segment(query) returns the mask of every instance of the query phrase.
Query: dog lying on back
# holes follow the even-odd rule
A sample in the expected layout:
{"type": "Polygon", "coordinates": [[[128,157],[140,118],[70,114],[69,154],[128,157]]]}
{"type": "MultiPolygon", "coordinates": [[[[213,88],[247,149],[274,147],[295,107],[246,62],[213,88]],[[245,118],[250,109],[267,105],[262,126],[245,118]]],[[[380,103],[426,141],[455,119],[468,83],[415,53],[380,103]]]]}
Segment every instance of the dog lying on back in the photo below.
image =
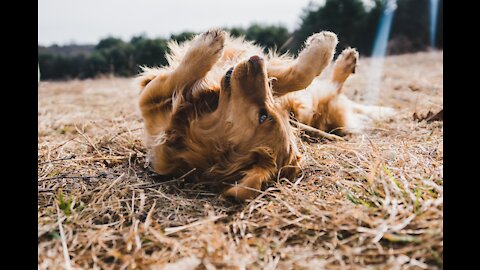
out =
{"type": "Polygon", "coordinates": [[[223,196],[241,201],[255,197],[263,184],[279,177],[293,178],[298,171],[300,155],[296,145],[296,137],[290,122],[295,119],[295,125],[319,136],[331,136],[323,131],[335,131],[342,136],[349,130],[358,130],[365,114],[373,117],[378,107],[369,107],[354,103],[340,93],[344,82],[355,69],[358,53],[353,49],[345,49],[335,63],[331,79],[323,84],[321,92],[317,83],[311,83],[331,62],[338,42],[336,34],[326,31],[310,36],[305,43],[305,47],[295,59],[286,55],[279,56],[274,53],[265,56],[262,48],[240,38],[232,38],[222,30],[214,29],[197,36],[191,40],[180,44],[173,42],[169,44],[170,52],[167,56],[168,66],[160,68],[144,68],[138,79],[141,90],[139,104],[147,135],[146,143],[152,157],[152,167],[157,174],[179,176],[195,168],[201,178],[217,182],[223,196]]]}

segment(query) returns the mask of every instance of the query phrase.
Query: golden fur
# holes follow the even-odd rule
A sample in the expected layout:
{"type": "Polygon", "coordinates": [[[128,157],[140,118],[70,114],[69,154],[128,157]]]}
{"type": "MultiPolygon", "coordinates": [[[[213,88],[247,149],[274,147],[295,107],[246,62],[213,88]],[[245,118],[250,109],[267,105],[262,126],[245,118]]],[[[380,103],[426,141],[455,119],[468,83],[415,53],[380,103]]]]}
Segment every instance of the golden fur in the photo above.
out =
{"type": "Polygon", "coordinates": [[[262,48],[240,38],[233,38],[223,31],[213,29],[181,44],[169,43],[170,52],[167,56],[168,65],[160,68],[145,68],[138,80],[141,90],[139,104],[144,121],[147,135],[146,143],[151,152],[153,170],[162,175],[181,175],[195,167],[201,178],[215,181],[223,190],[222,196],[242,201],[256,196],[263,183],[270,181],[280,174],[287,177],[294,176],[298,170],[300,156],[297,149],[292,128],[289,122],[291,117],[313,128],[326,131],[337,130],[339,134],[344,134],[346,130],[359,128],[354,116],[360,113],[375,115],[375,108],[353,103],[341,94],[342,85],[355,68],[359,54],[353,49],[346,49],[336,61],[331,78],[319,89],[321,81],[311,83],[331,63],[338,41],[336,35],[326,31],[313,35],[306,40],[305,47],[297,58],[273,53],[264,54],[262,48]]]}

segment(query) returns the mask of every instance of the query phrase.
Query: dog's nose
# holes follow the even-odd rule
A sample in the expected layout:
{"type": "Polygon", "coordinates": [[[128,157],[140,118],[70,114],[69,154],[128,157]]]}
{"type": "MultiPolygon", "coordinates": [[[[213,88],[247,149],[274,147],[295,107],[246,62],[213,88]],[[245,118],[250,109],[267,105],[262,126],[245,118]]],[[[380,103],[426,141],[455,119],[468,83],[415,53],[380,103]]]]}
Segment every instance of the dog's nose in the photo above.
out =
{"type": "Polygon", "coordinates": [[[264,59],[262,59],[262,58],[256,55],[253,55],[255,56],[251,56],[249,59],[249,62],[256,63],[264,59]]]}
{"type": "Polygon", "coordinates": [[[264,62],[262,58],[256,55],[249,57],[248,63],[251,65],[251,70],[250,68],[251,74],[261,74],[263,63],[264,62]]]}

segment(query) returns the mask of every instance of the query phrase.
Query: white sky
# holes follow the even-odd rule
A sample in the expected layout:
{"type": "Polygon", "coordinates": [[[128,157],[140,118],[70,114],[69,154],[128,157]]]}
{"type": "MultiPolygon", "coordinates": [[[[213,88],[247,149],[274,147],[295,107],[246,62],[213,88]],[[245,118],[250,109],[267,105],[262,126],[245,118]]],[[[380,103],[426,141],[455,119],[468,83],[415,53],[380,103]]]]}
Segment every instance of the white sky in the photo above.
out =
{"type": "Polygon", "coordinates": [[[251,23],[280,24],[292,30],[298,27],[300,23],[300,15],[309,2],[318,3],[325,2],[321,0],[222,0],[83,0],[38,0],[38,45],[50,45],[54,43],[62,45],[74,42],[80,44],[96,44],[100,39],[110,35],[128,40],[133,36],[144,33],[149,37],[162,37],[167,38],[173,33],[177,33],[187,30],[198,32],[213,27],[249,26],[251,23]]]}

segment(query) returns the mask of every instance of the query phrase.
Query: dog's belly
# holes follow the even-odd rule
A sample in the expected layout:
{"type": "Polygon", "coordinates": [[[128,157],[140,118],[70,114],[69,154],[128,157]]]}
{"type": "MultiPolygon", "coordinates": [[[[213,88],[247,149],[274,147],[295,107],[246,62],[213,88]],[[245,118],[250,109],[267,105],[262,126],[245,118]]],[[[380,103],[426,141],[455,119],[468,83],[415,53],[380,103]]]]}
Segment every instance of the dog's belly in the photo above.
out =
{"type": "Polygon", "coordinates": [[[283,107],[290,112],[293,113],[294,118],[298,121],[306,124],[310,123],[313,113],[314,115],[314,110],[312,100],[312,93],[307,89],[299,91],[288,94],[281,98],[281,102],[283,107]]]}

